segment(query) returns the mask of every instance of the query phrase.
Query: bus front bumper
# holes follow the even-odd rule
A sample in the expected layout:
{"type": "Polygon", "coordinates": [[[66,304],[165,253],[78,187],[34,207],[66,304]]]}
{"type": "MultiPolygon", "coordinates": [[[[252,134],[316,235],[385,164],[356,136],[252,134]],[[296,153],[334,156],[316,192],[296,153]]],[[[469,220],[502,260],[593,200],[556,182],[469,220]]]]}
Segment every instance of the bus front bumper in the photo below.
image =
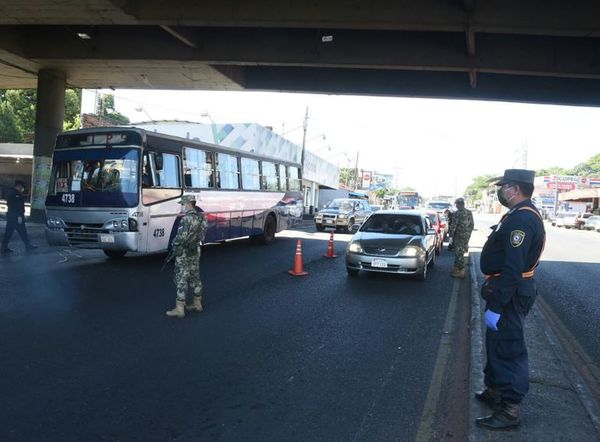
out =
{"type": "Polygon", "coordinates": [[[81,248],[111,250],[120,251],[132,251],[134,252],[138,250],[138,232],[114,232],[98,233],[94,232],[73,230],[65,231],[65,229],[54,229],[46,228],[45,232],[47,241],[49,245],[64,246],[72,246],[81,248]]]}

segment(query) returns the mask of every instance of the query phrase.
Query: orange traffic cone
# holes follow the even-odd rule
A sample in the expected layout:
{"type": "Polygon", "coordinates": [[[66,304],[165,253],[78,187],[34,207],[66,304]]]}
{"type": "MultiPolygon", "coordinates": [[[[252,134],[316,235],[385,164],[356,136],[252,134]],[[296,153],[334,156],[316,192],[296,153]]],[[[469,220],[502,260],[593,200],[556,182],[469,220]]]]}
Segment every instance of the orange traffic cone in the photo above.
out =
{"type": "Polygon", "coordinates": [[[338,256],[334,254],[334,232],[332,229],[330,236],[330,238],[328,242],[327,253],[323,256],[327,258],[335,258],[338,256]]]}
{"type": "Polygon", "coordinates": [[[294,264],[294,268],[288,271],[291,275],[296,276],[304,276],[309,274],[303,270],[302,247],[301,240],[298,240],[297,243],[294,264]]]}

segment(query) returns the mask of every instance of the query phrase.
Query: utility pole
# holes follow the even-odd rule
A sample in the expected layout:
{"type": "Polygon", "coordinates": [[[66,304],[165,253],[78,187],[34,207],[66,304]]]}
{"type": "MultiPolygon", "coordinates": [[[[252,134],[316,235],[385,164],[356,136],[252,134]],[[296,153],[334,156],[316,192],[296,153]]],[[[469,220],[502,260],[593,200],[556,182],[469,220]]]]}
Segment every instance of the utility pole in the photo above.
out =
{"type": "MultiPolygon", "coordinates": [[[[309,110],[308,105],[306,108],[304,121],[303,122],[303,134],[301,152],[301,159],[302,177],[304,180],[304,166],[305,152],[306,138],[309,110]]],[[[305,195],[304,202],[304,212],[306,212],[307,204],[308,194],[306,190],[306,186],[302,185],[303,195],[305,195]]]]}
{"type": "Polygon", "coordinates": [[[356,154],[355,171],[355,181],[354,190],[357,190],[358,188],[358,163],[359,157],[359,153],[358,149],[356,154]]]}

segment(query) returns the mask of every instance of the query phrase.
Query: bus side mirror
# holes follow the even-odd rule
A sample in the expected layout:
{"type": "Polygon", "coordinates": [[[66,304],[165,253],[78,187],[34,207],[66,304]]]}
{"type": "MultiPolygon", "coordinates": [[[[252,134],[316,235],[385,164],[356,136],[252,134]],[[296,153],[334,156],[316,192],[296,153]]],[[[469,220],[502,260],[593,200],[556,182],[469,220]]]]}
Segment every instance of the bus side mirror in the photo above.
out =
{"type": "Polygon", "coordinates": [[[351,231],[353,234],[358,232],[359,228],[360,228],[360,224],[353,224],[351,227],[351,231]]]}
{"type": "Polygon", "coordinates": [[[154,159],[155,161],[155,166],[158,171],[163,170],[163,155],[159,153],[157,154],[156,154],[154,159]]]}

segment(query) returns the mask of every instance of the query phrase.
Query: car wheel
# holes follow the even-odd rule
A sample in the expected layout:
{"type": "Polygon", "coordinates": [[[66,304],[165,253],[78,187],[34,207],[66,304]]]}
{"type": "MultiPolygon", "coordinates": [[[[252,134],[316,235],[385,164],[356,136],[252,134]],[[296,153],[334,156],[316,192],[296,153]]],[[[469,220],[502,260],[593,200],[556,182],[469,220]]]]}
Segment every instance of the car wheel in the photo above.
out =
{"type": "Polygon", "coordinates": [[[431,268],[432,267],[434,267],[436,259],[436,255],[437,255],[436,251],[434,251],[431,256],[431,259],[427,265],[428,266],[431,268]]]}
{"type": "Polygon", "coordinates": [[[427,273],[428,265],[424,265],[420,272],[417,275],[417,280],[421,281],[422,282],[426,281],[427,277],[427,273]]]}
{"type": "Polygon", "coordinates": [[[128,252],[124,251],[108,250],[103,250],[104,254],[111,259],[119,259],[123,258],[126,254],[128,252]]]}
{"type": "Polygon", "coordinates": [[[352,227],[354,224],[354,219],[350,219],[348,224],[345,229],[347,233],[351,233],[352,229],[352,227]]]}
{"type": "Polygon", "coordinates": [[[325,226],[321,224],[316,224],[316,227],[317,231],[322,232],[325,230],[325,226]]]}
{"type": "Polygon", "coordinates": [[[358,275],[359,271],[359,270],[348,267],[346,267],[347,272],[349,277],[356,277],[358,275]]]}

